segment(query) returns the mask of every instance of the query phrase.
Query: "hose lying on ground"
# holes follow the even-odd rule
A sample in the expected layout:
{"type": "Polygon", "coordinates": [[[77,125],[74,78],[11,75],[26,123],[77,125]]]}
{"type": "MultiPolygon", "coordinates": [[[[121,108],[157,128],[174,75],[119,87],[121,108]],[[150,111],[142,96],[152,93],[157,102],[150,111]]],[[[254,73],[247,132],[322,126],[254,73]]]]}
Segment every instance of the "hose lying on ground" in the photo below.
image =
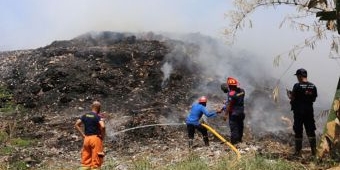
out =
{"type": "Polygon", "coordinates": [[[212,128],[208,125],[204,123],[202,123],[200,124],[212,133],[224,143],[228,146],[236,153],[238,161],[241,157],[240,153],[237,149],[237,148],[230,143],[225,139],[218,133],[212,128]]]}
{"type": "MultiPolygon", "coordinates": [[[[236,153],[238,161],[241,157],[241,156],[239,152],[235,146],[234,146],[225,139],[218,133],[212,128],[208,125],[204,123],[202,123],[200,124],[212,133],[224,143],[228,146],[236,153]]],[[[153,124],[140,126],[134,127],[127,129],[116,132],[113,134],[115,135],[129,131],[137,129],[149,127],[156,126],[178,126],[185,125],[185,123],[167,123],[165,124],[153,124]]]]}
{"type": "Polygon", "coordinates": [[[130,128],[115,132],[114,133],[113,135],[115,135],[129,131],[133,130],[138,129],[149,127],[158,126],[178,126],[187,125],[184,123],[167,123],[163,124],[153,124],[138,126],[130,128]]]}

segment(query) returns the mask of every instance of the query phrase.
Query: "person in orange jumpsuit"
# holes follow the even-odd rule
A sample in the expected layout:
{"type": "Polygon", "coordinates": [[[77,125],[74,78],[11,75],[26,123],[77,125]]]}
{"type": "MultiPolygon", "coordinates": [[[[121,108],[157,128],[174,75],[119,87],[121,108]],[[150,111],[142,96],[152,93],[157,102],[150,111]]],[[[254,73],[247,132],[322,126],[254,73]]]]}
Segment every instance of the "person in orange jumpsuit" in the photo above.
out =
{"type": "Polygon", "coordinates": [[[104,122],[99,115],[101,106],[100,102],[96,101],[95,100],[91,106],[91,112],[85,114],[81,116],[81,118],[77,120],[75,124],[75,128],[77,129],[84,139],[83,144],[83,146],[81,152],[81,167],[83,170],[96,169],[100,169],[101,165],[102,165],[104,156],[103,149],[103,142],[105,134],[105,126],[104,122]],[[82,125],[84,125],[84,130],[82,130],[82,125]]]}

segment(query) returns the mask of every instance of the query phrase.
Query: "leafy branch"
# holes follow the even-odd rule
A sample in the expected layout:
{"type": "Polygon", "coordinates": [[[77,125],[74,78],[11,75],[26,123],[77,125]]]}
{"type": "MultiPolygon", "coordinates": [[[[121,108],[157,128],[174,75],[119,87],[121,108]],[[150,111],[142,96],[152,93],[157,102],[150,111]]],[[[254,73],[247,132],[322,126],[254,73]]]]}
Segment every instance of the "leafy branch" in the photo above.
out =
{"type": "MultiPolygon", "coordinates": [[[[319,40],[328,39],[327,30],[336,31],[335,22],[333,21],[327,21],[327,23],[318,21],[315,21],[311,23],[306,23],[308,17],[315,17],[315,14],[320,11],[329,11],[334,9],[334,4],[333,0],[234,0],[234,5],[236,8],[236,10],[231,11],[225,16],[231,20],[229,27],[225,29],[225,34],[230,44],[234,43],[237,32],[247,26],[251,28],[253,24],[251,19],[249,19],[250,15],[257,10],[264,7],[271,7],[276,8],[283,5],[288,6],[296,7],[299,14],[295,15],[286,16],[281,23],[279,27],[280,29],[284,25],[289,24],[291,28],[304,32],[305,31],[313,31],[314,35],[310,37],[305,39],[302,43],[295,45],[288,51],[283,53],[276,56],[274,60],[274,65],[278,67],[280,60],[281,56],[287,54],[291,59],[295,61],[300,53],[306,48],[314,49],[316,48],[316,44],[319,40]]],[[[334,36],[334,35],[329,38],[333,41],[330,50],[330,57],[335,58],[340,58],[333,56],[339,55],[339,46],[340,40],[339,36],[334,36]]]]}

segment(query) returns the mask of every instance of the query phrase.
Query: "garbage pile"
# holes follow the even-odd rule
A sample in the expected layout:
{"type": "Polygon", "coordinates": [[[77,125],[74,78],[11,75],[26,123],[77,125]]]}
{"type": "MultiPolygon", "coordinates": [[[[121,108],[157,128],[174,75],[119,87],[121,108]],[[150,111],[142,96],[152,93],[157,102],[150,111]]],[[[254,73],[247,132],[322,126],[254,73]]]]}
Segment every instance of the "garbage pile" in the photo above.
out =
{"type": "MultiPolygon", "coordinates": [[[[10,154],[0,152],[0,161],[9,163],[23,160],[27,166],[39,167],[51,164],[61,166],[66,161],[75,167],[79,164],[79,150],[83,141],[73,128],[76,119],[83,113],[89,110],[89,106],[93,100],[99,100],[102,104],[107,126],[108,136],[105,141],[107,157],[114,159],[124,169],[127,160],[131,158],[136,159],[140,156],[149,156],[152,162],[163,165],[178,161],[184,156],[188,155],[185,128],[182,124],[191,104],[201,95],[203,89],[211,104],[211,108],[220,105],[225,96],[219,88],[221,83],[216,77],[203,74],[204,68],[196,59],[200,50],[200,45],[175,40],[151,33],[143,34],[118,33],[114,32],[102,32],[100,33],[88,33],[67,41],[56,41],[45,47],[36,49],[4,52],[0,52],[0,87],[12,93],[8,99],[16,106],[7,114],[1,114],[0,133],[8,135],[0,144],[0,148],[7,148],[12,138],[18,138],[34,141],[34,145],[23,148],[17,145],[10,154]],[[118,133],[123,130],[152,124],[168,124],[168,126],[154,126],[118,133]],[[204,87],[214,87],[208,89],[204,87]]],[[[267,154],[273,151],[288,153],[291,146],[291,133],[284,131],[271,133],[267,132],[254,136],[252,132],[261,130],[252,128],[251,122],[246,125],[245,143],[239,146],[241,153],[256,152],[267,154]]],[[[201,139],[196,139],[196,151],[208,156],[212,160],[230,153],[215,137],[210,134],[212,143],[210,148],[206,150],[202,149],[203,144],[201,139]]],[[[211,125],[220,132],[228,139],[229,130],[226,123],[219,120],[212,120],[211,125]]],[[[257,95],[262,95],[261,101],[268,98],[268,91],[264,92],[254,91],[257,95]]],[[[281,123],[286,128],[290,127],[289,118],[284,118],[281,123]]],[[[249,104],[248,110],[250,119],[255,107],[249,104]]],[[[273,108],[274,103],[270,103],[268,107],[273,108]]]]}

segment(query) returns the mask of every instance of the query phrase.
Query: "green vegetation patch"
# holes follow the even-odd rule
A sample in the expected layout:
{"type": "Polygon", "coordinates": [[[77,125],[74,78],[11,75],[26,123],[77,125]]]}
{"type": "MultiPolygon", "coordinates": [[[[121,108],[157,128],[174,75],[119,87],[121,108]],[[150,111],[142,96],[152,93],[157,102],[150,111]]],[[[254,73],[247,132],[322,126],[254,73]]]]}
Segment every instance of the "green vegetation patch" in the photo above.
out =
{"type": "Polygon", "coordinates": [[[1,131],[0,129],[0,143],[5,143],[6,142],[8,138],[8,134],[4,131],[1,131]]]}
{"type": "Polygon", "coordinates": [[[0,98],[2,101],[11,100],[12,98],[12,94],[10,90],[8,90],[5,86],[1,86],[0,84],[0,98]]]}
{"type": "Polygon", "coordinates": [[[10,146],[4,146],[0,148],[0,155],[7,155],[12,153],[16,150],[12,147],[10,146]]]}
{"type": "Polygon", "coordinates": [[[24,161],[17,161],[15,162],[10,165],[10,169],[23,170],[28,170],[29,169],[24,161]]]}
{"type": "Polygon", "coordinates": [[[28,139],[14,138],[10,140],[10,144],[14,146],[21,147],[27,147],[34,143],[34,140],[28,139]]]}
{"type": "Polygon", "coordinates": [[[117,167],[118,165],[114,159],[113,158],[109,158],[105,157],[105,161],[103,162],[105,162],[103,166],[102,165],[101,170],[111,170],[115,169],[116,165],[117,167]]]}
{"type": "Polygon", "coordinates": [[[133,162],[133,166],[135,170],[150,170],[154,169],[152,165],[148,159],[144,158],[133,162]]]}
{"type": "Polygon", "coordinates": [[[168,166],[168,167],[164,169],[168,170],[203,170],[210,169],[205,161],[198,156],[200,155],[191,155],[187,157],[187,158],[180,162],[176,164],[168,166]]]}
{"type": "Polygon", "coordinates": [[[11,91],[4,86],[1,86],[0,84],[0,112],[6,114],[11,113],[16,110],[17,106],[13,101],[13,95],[11,91]]]}
{"type": "Polygon", "coordinates": [[[0,166],[0,170],[28,170],[29,168],[24,161],[15,161],[17,162],[9,163],[1,163],[0,166]]]}
{"type": "Polygon", "coordinates": [[[254,156],[256,157],[246,157],[240,160],[240,162],[239,162],[229,169],[235,169],[254,170],[258,169],[275,170],[294,170],[305,169],[301,165],[281,159],[267,159],[263,157],[259,156],[254,156]]]}

